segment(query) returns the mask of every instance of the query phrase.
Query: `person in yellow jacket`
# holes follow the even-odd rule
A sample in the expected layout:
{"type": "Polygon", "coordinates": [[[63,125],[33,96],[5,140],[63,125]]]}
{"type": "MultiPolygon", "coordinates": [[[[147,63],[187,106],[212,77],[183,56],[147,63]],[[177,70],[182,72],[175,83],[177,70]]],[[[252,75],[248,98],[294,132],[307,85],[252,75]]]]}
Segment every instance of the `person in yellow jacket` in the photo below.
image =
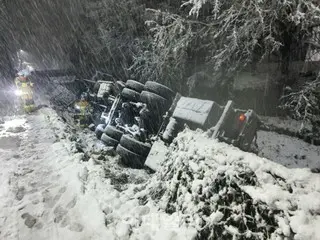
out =
{"type": "Polygon", "coordinates": [[[20,75],[21,76],[18,75],[15,79],[15,84],[17,88],[16,94],[20,97],[21,104],[23,107],[24,111],[28,113],[32,112],[35,108],[35,105],[33,97],[33,84],[26,76],[20,75]]]}
{"type": "Polygon", "coordinates": [[[85,127],[89,124],[90,120],[91,111],[91,107],[89,103],[85,94],[83,94],[80,99],[75,105],[78,112],[75,117],[79,120],[79,123],[80,127],[85,127]]]}

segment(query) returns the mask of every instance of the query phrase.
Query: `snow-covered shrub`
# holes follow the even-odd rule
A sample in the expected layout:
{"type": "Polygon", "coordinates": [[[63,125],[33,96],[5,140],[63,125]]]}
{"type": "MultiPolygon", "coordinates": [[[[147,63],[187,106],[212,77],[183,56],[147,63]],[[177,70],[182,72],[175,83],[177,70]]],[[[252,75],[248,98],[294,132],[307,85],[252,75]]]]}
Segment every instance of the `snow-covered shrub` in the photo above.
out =
{"type": "Polygon", "coordinates": [[[157,178],[156,182],[148,186],[147,194],[143,201],[147,201],[148,197],[159,203],[166,212],[170,214],[178,212],[182,219],[182,225],[195,227],[198,231],[198,239],[268,239],[283,234],[278,229],[278,219],[286,219],[283,211],[270,206],[263,202],[255,200],[243,189],[248,186],[260,188],[260,184],[255,173],[247,164],[243,163],[241,156],[233,160],[221,150],[216,150],[208,144],[213,143],[205,140],[205,137],[201,138],[206,142],[196,142],[200,139],[193,139],[192,134],[188,135],[187,131],[179,135],[172,145],[168,156],[162,170],[157,173],[157,178]],[[203,148],[194,148],[195,145],[203,148]]]}
{"type": "Polygon", "coordinates": [[[319,77],[315,80],[310,82],[306,82],[301,89],[295,91],[289,88],[285,89],[286,90],[284,94],[280,99],[282,103],[280,107],[283,109],[288,110],[290,114],[294,119],[308,121],[312,121],[319,117],[320,111],[320,79],[319,77]]]}
{"type": "Polygon", "coordinates": [[[312,125],[312,131],[310,131],[301,126],[300,133],[308,142],[312,142],[317,143],[314,141],[320,142],[320,80],[320,75],[314,80],[306,83],[301,87],[297,90],[293,90],[290,88],[285,89],[284,93],[280,100],[281,101],[280,108],[286,110],[291,117],[297,120],[302,120],[304,124],[308,123],[312,125]]]}

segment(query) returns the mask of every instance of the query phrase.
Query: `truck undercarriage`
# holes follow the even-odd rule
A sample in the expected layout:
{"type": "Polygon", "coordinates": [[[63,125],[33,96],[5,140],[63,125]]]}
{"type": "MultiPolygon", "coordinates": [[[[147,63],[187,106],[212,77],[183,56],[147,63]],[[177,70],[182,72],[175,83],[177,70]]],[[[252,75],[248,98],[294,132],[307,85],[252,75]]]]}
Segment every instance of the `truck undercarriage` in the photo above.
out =
{"type": "MultiPolygon", "coordinates": [[[[252,143],[261,122],[253,110],[241,110],[233,108],[233,102],[229,101],[224,107],[212,101],[193,98],[184,97],[161,84],[154,82],[147,82],[144,84],[130,79],[126,83],[118,81],[96,81],[93,88],[85,92],[86,98],[91,108],[88,112],[89,122],[88,121],[89,128],[95,131],[97,138],[101,140],[106,146],[113,147],[120,156],[124,164],[136,168],[143,168],[155,141],[162,141],[164,146],[171,144],[175,137],[186,126],[192,129],[201,129],[206,132],[212,137],[233,145],[245,151],[251,151],[252,143]]],[[[76,98],[64,99],[58,94],[60,102],[62,98],[64,102],[64,111],[69,117],[71,121],[76,118],[77,114],[74,105],[78,102],[76,98]]]]}

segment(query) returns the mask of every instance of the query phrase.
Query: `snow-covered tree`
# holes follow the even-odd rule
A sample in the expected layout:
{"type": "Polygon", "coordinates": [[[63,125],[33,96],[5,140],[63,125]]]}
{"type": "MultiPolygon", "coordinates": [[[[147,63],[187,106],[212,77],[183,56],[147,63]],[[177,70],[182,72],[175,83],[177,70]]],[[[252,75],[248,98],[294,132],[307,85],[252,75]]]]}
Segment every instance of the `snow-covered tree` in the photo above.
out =
{"type": "Polygon", "coordinates": [[[213,67],[217,70],[224,66],[230,71],[241,68],[246,65],[255,61],[263,59],[272,53],[280,55],[282,74],[287,75],[289,70],[288,66],[292,58],[292,51],[299,46],[303,46],[305,41],[310,37],[313,27],[320,25],[320,10],[318,2],[313,0],[296,0],[276,1],[262,0],[258,1],[254,0],[190,0],[182,5],[190,7],[190,15],[196,16],[199,20],[204,21],[210,24],[205,32],[210,35],[211,42],[208,47],[209,52],[208,57],[213,67]]]}
{"type": "Polygon", "coordinates": [[[281,81],[282,85],[290,83],[289,74],[289,65],[294,60],[304,60],[307,50],[310,37],[314,28],[320,24],[320,10],[317,2],[310,0],[273,1],[263,0],[189,0],[181,5],[179,9],[175,7],[179,1],[171,1],[163,8],[163,3],[156,5],[160,10],[146,9],[154,17],[146,21],[153,39],[147,51],[142,51],[135,59],[133,70],[141,77],[180,86],[185,81],[186,77],[192,75],[199,66],[204,66],[205,71],[209,71],[213,75],[218,72],[221,80],[233,75],[244,68],[255,65],[261,61],[272,59],[280,63],[282,76],[281,81]]]}
{"type": "Polygon", "coordinates": [[[132,56],[141,41],[141,37],[144,33],[144,7],[136,0],[91,0],[89,1],[83,1],[83,5],[86,11],[86,18],[91,21],[86,27],[81,29],[81,43],[86,49],[85,55],[91,56],[87,61],[87,63],[93,62],[96,64],[91,68],[96,68],[113,75],[118,79],[125,80],[131,76],[128,69],[132,61],[132,56]]]}

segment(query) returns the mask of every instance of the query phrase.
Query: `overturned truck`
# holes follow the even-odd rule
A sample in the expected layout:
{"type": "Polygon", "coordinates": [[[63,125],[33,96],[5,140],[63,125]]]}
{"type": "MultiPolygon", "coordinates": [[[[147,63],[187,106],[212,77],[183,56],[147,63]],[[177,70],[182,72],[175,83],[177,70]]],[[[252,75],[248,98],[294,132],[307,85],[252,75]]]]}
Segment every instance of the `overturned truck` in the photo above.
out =
{"type": "Polygon", "coordinates": [[[219,105],[213,101],[184,97],[161,84],[149,81],[144,84],[133,80],[128,80],[125,84],[121,92],[115,99],[104,124],[97,125],[96,132],[97,136],[108,146],[114,147],[125,165],[135,168],[141,168],[145,166],[155,171],[164,159],[167,146],[171,143],[176,136],[186,125],[190,128],[194,130],[198,128],[207,131],[210,136],[233,145],[245,151],[250,151],[252,143],[256,136],[260,123],[259,119],[253,110],[242,110],[234,108],[234,104],[231,100],[224,106],[219,105]]]}

